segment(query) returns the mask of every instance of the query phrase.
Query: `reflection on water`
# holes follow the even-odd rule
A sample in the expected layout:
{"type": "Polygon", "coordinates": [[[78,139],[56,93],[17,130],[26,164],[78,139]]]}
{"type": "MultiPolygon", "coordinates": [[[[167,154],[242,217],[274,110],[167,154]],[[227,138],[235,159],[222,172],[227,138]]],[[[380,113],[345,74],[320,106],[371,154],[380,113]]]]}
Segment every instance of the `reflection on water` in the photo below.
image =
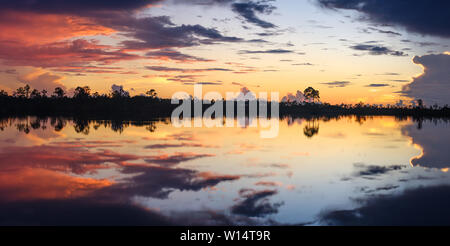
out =
{"type": "Polygon", "coordinates": [[[450,152],[448,147],[450,142],[450,124],[437,120],[432,120],[434,121],[419,122],[417,126],[411,125],[407,126],[402,129],[404,134],[412,137],[412,142],[422,149],[422,153],[420,155],[416,156],[411,159],[411,164],[416,166],[417,165],[430,168],[437,168],[445,170],[450,167],[450,152]]]}
{"type": "Polygon", "coordinates": [[[304,128],[304,135],[309,138],[311,138],[315,135],[319,133],[319,121],[315,119],[314,120],[308,121],[304,128]]]}
{"type": "Polygon", "coordinates": [[[447,145],[450,140],[449,124],[444,120],[421,121],[417,122],[407,118],[381,117],[352,117],[330,118],[288,118],[280,120],[280,132],[278,138],[261,140],[258,128],[247,127],[225,128],[174,128],[168,119],[149,121],[119,121],[29,117],[0,120],[0,224],[69,225],[273,225],[317,225],[324,224],[341,225],[450,224],[448,173],[450,156],[447,145]]]}

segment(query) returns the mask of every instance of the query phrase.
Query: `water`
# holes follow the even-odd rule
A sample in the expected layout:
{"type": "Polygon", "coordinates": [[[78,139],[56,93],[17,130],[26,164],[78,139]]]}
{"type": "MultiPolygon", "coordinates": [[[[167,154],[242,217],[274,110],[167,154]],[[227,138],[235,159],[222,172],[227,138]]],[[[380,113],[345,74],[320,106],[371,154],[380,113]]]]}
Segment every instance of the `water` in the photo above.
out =
{"type": "Polygon", "coordinates": [[[421,122],[391,117],[352,117],[326,119],[280,119],[279,137],[271,139],[260,139],[260,129],[249,127],[219,128],[174,128],[169,119],[143,122],[123,121],[95,121],[32,117],[4,119],[0,124],[0,224],[42,224],[217,225],[269,225],[378,224],[395,224],[401,221],[408,224],[433,224],[450,223],[445,216],[449,178],[450,154],[447,147],[450,140],[449,124],[443,120],[425,121],[421,122]],[[423,194],[435,194],[427,199],[441,215],[426,214],[428,219],[420,219],[429,204],[423,204],[423,194]],[[392,204],[391,208],[378,211],[379,204],[392,204]]]}

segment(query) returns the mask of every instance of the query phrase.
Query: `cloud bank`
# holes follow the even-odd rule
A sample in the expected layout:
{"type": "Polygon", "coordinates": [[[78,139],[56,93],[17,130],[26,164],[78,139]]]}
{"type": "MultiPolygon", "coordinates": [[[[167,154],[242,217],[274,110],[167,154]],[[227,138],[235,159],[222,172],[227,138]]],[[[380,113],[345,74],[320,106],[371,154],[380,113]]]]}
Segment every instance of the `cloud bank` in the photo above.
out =
{"type": "Polygon", "coordinates": [[[443,105],[450,104],[450,100],[448,93],[450,90],[450,54],[433,54],[431,55],[417,56],[413,58],[413,63],[423,66],[424,70],[423,74],[413,79],[412,83],[405,85],[402,89],[401,94],[416,99],[422,99],[428,105],[432,105],[436,103],[441,106],[443,105]]]}
{"type": "Polygon", "coordinates": [[[450,2],[446,0],[425,1],[423,0],[396,1],[360,0],[318,0],[318,3],[325,8],[338,9],[345,9],[358,11],[368,17],[370,21],[381,24],[395,25],[403,27],[410,31],[426,35],[431,35],[445,37],[450,37],[450,15],[447,13],[450,8],[450,2]]]}

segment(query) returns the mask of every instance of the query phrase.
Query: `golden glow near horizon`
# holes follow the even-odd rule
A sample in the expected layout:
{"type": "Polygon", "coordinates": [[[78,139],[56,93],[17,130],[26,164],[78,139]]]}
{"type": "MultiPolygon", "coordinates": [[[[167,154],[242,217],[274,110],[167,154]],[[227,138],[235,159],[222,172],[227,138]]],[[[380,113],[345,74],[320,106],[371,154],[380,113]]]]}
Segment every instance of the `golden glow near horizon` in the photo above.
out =
{"type": "MultiPolygon", "coordinates": [[[[33,87],[50,91],[57,86],[63,86],[70,92],[74,87],[87,85],[100,93],[109,93],[112,84],[122,85],[133,95],[140,95],[153,87],[160,97],[169,98],[177,91],[193,92],[193,83],[204,83],[204,91],[237,92],[244,86],[256,93],[278,91],[281,97],[312,86],[320,91],[322,101],[333,104],[348,103],[392,104],[401,99],[409,101],[398,93],[403,87],[424,71],[421,66],[412,62],[412,57],[427,54],[432,47],[434,53],[450,54],[443,45],[424,48],[423,43],[443,43],[440,39],[408,33],[401,29],[390,28],[395,35],[367,30],[371,27],[370,23],[351,21],[358,16],[353,12],[337,13],[327,12],[308,1],[275,2],[276,14],[260,16],[266,21],[275,24],[277,28],[264,28],[248,23],[243,24],[234,11],[218,6],[206,8],[202,6],[177,4],[168,1],[140,9],[136,16],[140,17],[169,16],[173,25],[199,25],[205,28],[217,30],[222,36],[242,39],[236,42],[217,40],[198,45],[198,41],[183,45],[169,43],[176,41],[169,39],[162,41],[158,48],[123,48],[124,44],[134,39],[126,37],[126,32],[117,27],[109,27],[101,22],[85,18],[61,14],[32,14],[43,20],[38,27],[24,13],[9,13],[11,19],[17,20],[16,24],[1,23],[8,31],[0,34],[0,41],[14,43],[0,49],[0,78],[2,82],[0,88],[9,92],[28,83],[33,87]],[[376,45],[403,52],[402,56],[387,54],[375,54],[350,48],[362,44],[376,45]]],[[[157,27],[149,26],[150,32],[157,27]]]]}

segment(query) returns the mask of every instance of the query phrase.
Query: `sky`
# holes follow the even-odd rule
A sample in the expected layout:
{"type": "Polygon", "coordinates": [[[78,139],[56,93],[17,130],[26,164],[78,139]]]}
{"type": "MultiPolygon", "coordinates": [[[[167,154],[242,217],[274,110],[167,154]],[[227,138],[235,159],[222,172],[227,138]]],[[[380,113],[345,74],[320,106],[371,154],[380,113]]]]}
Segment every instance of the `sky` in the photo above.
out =
{"type": "Polygon", "coordinates": [[[450,88],[450,29],[449,2],[444,0],[431,1],[324,0],[172,0],[88,1],[22,0],[12,1],[0,0],[0,88],[11,93],[18,87],[30,84],[32,88],[52,90],[58,86],[70,92],[77,86],[87,86],[100,93],[109,93],[112,85],[120,85],[132,95],[139,95],[153,88],[160,97],[169,98],[176,92],[185,91],[192,94],[194,83],[203,84],[203,92],[216,91],[221,93],[241,91],[244,86],[254,93],[279,91],[281,97],[312,86],[320,91],[322,101],[334,104],[347,103],[393,104],[401,100],[405,103],[421,98],[428,104],[450,104],[446,94],[450,88]]]}

